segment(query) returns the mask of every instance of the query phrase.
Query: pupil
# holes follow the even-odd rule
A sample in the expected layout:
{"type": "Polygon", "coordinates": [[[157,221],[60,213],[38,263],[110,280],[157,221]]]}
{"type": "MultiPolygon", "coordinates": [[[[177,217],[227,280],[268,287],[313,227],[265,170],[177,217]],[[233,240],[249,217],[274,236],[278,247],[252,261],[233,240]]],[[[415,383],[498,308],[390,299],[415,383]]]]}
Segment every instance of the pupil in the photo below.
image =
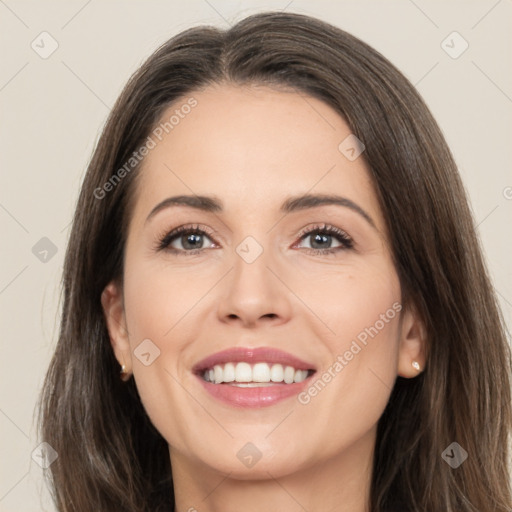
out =
{"type": "MultiPolygon", "coordinates": [[[[325,246],[326,241],[327,243],[328,241],[328,237],[329,239],[331,235],[322,235],[318,233],[314,236],[314,241],[312,245],[314,249],[315,244],[320,243],[318,242],[323,242],[325,246]]],[[[321,245],[320,248],[322,248],[321,245]]]]}
{"type": "Polygon", "coordinates": [[[183,243],[183,247],[186,249],[187,248],[191,248],[193,249],[201,246],[200,240],[200,235],[194,234],[188,234],[190,235],[185,235],[182,240],[185,239],[185,243],[183,243]]]}

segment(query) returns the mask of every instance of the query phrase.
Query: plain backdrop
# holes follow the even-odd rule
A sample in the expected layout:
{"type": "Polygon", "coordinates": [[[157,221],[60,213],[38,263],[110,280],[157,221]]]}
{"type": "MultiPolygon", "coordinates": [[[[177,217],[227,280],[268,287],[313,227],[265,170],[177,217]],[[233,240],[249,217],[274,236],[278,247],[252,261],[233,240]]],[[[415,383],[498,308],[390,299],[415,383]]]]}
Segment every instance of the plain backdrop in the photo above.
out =
{"type": "Polygon", "coordinates": [[[88,161],[110,109],[130,75],[163,42],[180,31],[198,24],[211,24],[225,28],[249,14],[265,10],[282,10],[315,15],[359,37],[385,55],[415,84],[435,116],[454,155],[467,188],[487,260],[506,321],[511,326],[512,290],[511,234],[512,208],[512,76],[510,64],[512,60],[512,0],[444,1],[423,0],[259,1],[210,0],[170,1],[131,1],[69,0],[65,2],[0,0],[0,46],[2,57],[0,72],[1,143],[0,224],[2,232],[0,278],[1,343],[0,362],[0,510],[8,512],[54,510],[43,482],[43,470],[31,457],[41,441],[36,435],[34,408],[58,333],[60,280],[72,213],[88,161]]]}

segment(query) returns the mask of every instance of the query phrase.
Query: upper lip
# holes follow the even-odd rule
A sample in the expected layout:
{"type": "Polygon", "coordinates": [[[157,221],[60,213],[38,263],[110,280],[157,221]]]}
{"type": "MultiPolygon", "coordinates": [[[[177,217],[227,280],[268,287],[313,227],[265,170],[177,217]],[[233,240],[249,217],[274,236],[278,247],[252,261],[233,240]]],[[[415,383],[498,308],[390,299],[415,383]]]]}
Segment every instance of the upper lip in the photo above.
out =
{"type": "Polygon", "coordinates": [[[233,347],[210,355],[195,364],[192,370],[195,373],[200,373],[205,370],[212,368],[216,365],[220,365],[230,362],[243,362],[252,363],[263,362],[279,364],[290,366],[302,370],[315,370],[314,365],[286,352],[270,347],[258,347],[254,348],[246,347],[233,347]]]}

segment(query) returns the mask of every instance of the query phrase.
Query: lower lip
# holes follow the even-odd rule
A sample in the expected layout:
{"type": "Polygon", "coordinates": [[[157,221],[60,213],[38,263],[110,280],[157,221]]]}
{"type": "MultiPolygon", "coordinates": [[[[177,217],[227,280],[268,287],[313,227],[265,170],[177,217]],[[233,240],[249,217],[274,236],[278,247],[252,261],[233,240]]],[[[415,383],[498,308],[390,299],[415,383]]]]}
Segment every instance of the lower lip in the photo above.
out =
{"type": "Polygon", "coordinates": [[[256,408],[269,406],[283,400],[299,394],[310,381],[311,376],[298,383],[284,384],[256,387],[240,387],[224,384],[213,384],[196,375],[205,389],[214,397],[227,404],[237,407],[245,407],[256,408]]]}

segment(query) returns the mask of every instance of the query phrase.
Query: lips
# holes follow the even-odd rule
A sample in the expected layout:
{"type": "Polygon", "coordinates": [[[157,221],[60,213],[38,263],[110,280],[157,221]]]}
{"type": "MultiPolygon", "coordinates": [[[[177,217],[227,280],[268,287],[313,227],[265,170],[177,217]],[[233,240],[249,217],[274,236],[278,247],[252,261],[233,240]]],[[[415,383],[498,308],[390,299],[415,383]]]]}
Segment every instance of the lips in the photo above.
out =
{"type": "Polygon", "coordinates": [[[248,348],[236,347],[210,355],[196,364],[192,370],[198,382],[209,395],[229,406],[247,408],[258,408],[270,406],[286,399],[290,399],[300,393],[309,382],[316,369],[314,365],[288,353],[269,347],[248,348]],[[236,379],[233,373],[233,365],[236,365],[236,379]],[[268,371],[272,366],[269,379],[268,371]],[[228,378],[227,373],[231,374],[228,378]]]}

